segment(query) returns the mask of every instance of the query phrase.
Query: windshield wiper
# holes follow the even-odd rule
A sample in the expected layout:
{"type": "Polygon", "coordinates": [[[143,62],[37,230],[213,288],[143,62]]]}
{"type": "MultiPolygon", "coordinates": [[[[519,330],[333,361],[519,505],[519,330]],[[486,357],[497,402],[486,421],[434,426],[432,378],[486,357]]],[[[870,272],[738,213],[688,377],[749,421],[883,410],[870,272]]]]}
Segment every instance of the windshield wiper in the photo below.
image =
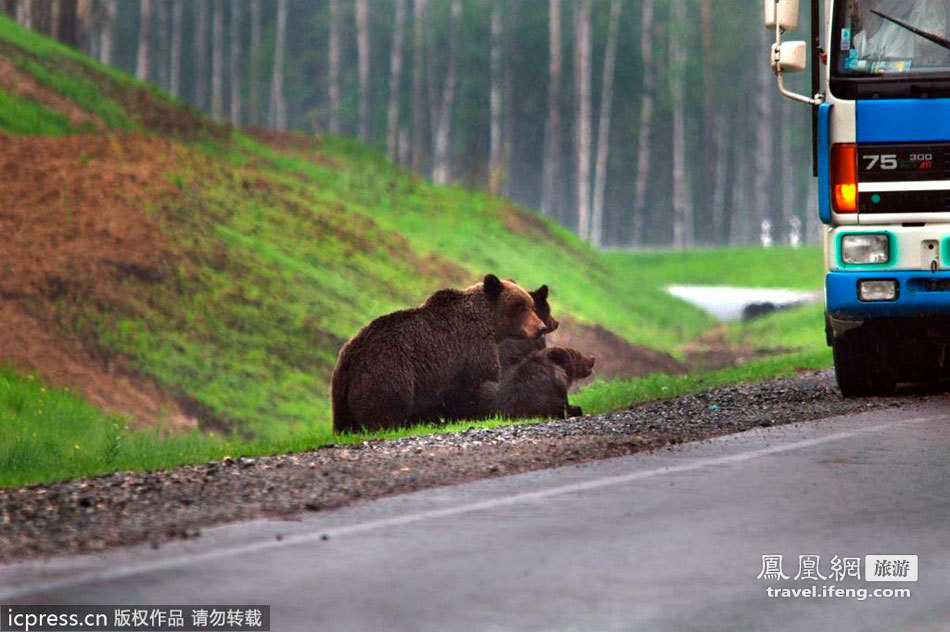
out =
{"type": "Polygon", "coordinates": [[[884,19],[896,24],[901,27],[950,51],[950,41],[935,34],[922,30],[874,9],[870,9],[870,12],[875,14],[884,19]]]}

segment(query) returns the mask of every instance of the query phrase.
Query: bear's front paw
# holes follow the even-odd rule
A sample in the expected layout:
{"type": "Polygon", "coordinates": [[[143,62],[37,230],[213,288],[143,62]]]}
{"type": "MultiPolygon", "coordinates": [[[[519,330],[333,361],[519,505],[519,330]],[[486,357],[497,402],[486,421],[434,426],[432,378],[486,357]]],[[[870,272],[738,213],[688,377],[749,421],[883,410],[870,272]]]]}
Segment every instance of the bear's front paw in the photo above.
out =
{"type": "Polygon", "coordinates": [[[579,417],[583,415],[583,412],[581,408],[577,406],[567,406],[567,412],[569,417],[579,417]]]}

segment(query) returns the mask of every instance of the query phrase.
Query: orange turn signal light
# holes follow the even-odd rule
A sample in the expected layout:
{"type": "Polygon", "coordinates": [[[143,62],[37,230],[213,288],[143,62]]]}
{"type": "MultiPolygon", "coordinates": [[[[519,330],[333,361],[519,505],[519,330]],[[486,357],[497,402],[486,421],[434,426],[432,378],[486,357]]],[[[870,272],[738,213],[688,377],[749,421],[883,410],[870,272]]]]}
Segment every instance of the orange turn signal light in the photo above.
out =
{"type": "Polygon", "coordinates": [[[857,211],[857,149],[856,144],[834,144],[831,149],[831,181],[833,194],[834,210],[839,213],[853,213],[857,211]]]}

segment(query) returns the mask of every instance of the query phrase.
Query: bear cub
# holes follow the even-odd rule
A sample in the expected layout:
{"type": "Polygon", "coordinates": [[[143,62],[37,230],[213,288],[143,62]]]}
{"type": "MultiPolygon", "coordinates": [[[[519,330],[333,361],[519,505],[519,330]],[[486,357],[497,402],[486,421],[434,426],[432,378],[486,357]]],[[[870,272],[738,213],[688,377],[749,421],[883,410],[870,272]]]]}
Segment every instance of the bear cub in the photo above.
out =
{"type": "Polygon", "coordinates": [[[595,360],[593,356],[586,356],[573,349],[564,347],[547,347],[532,354],[504,373],[496,391],[496,405],[499,413],[508,418],[541,417],[564,418],[583,415],[579,407],[569,405],[568,390],[573,381],[590,376],[595,360]]]}
{"type": "Polygon", "coordinates": [[[341,349],[331,382],[331,400],[334,432],[384,429],[448,418],[488,416],[495,403],[484,392],[484,383],[498,381],[500,372],[497,344],[508,338],[539,338],[547,328],[535,312],[534,301],[528,291],[513,283],[489,274],[479,283],[463,290],[446,289],[436,292],[421,307],[399,311],[377,318],[359,332],[341,349]]]}

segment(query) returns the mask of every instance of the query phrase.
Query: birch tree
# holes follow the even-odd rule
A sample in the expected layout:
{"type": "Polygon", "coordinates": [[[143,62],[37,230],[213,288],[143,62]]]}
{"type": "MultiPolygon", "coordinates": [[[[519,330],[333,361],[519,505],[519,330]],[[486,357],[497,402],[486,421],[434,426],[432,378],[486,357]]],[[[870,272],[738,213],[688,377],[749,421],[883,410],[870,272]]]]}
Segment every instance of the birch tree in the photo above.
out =
{"type": "Polygon", "coordinates": [[[452,120],[452,114],[455,96],[457,80],[458,36],[458,24],[461,12],[461,0],[452,0],[450,11],[448,65],[440,103],[437,113],[437,121],[433,144],[433,161],[432,180],[438,184],[448,184],[450,177],[450,167],[449,144],[452,120]]]}
{"type": "Polygon", "coordinates": [[[817,178],[809,177],[807,189],[807,201],[805,213],[805,243],[812,245],[821,245],[823,229],[818,214],[817,178]]]}
{"type": "Polygon", "coordinates": [[[332,135],[340,134],[339,119],[340,97],[340,86],[339,79],[341,50],[340,35],[340,0],[329,0],[330,20],[329,27],[328,78],[329,117],[328,132],[332,135]]]}
{"type": "Polygon", "coordinates": [[[686,80],[686,38],[681,35],[686,26],[686,11],[685,0],[672,0],[671,11],[669,46],[670,71],[670,93],[672,113],[672,128],[673,248],[684,248],[693,245],[693,210],[687,174],[685,138],[685,116],[684,91],[686,80]]]}
{"type": "Polygon", "coordinates": [[[514,184],[511,167],[512,147],[515,136],[514,127],[514,122],[516,107],[513,97],[514,72],[513,61],[519,52],[518,31],[518,24],[521,13],[521,0],[508,0],[508,11],[505,19],[502,55],[503,77],[502,105],[503,111],[501,133],[502,157],[501,173],[505,175],[500,182],[501,194],[508,197],[512,197],[512,189],[514,184]]]}
{"type": "Polygon", "coordinates": [[[172,7],[172,26],[169,79],[169,92],[176,97],[180,96],[181,90],[181,60],[183,17],[183,0],[174,0],[172,7]]]}
{"type": "Polygon", "coordinates": [[[149,77],[149,41],[151,21],[151,0],[140,0],[140,17],[138,47],[136,65],[136,77],[143,81],[147,81],[149,77]]]}
{"type": "MultiPolygon", "coordinates": [[[[765,217],[764,213],[771,207],[769,194],[773,179],[775,141],[773,131],[774,120],[772,74],[766,63],[757,63],[756,67],[756,112],[755,119],[757,164],[753,174],[754,180],[751,208],[750,227],[754,232],[749,239],[754,237],[765,217]]],[[[765,51],[770,50],[775,33],[765,29],[760,29],[759,44],[760,59],[767,59],[765,51]]]]}
{"type": "Polygon", "coordinates": [[[395,0],[395,20],[393,34],[393,40],[390,59],[389,101],[387,111],[387,153],[391,161],[395,162],[399,157],[399,109],[402,63],[403,33],[403,26],[405,18],[406,0],[395,0]]]}
{"type": "Polygon", "coordinates": [[[169,15],[170,3],[166,0],[159,0],[153,4],[153,10],[156,14],[157,28],[154,29],[155,33],[152,52],[152,65],[156,83],[167,91],[169,84],[169,74],[170,66],[167,62],[166,54],[169,49],[169,28],[170,24],[169,15]]]}
{"type": "MultiPolygon", "coordinates": [[[[703,189],[708,194],[703,199],[716,198],[716,185],[717,127],[717,121],[713,85],[715,78],[714,72],[713,29],[713,18],[711,0],[702,0],[700,5],[701,15],[701,31],[702,59],[704,70],[703,79],[703,189]]],[[[713,239],[716,223],[707,223],[707,238],[713,239]]]]}
{"type": "Polygon", "coordinates": [[[256,126],[259,122],[260,94],[259,96],[260,74],[261,34],[261,7],[260,0],[251,0],[250,5],[251,30],[250,39],[250,73],[249,77],[250,103],[250,110],[248,119],[251,124],[256,126]]]}
{"type": "Polygon", "coordinates": [[[223,56],[224,42],[223,27],[224,13],[223,0],[215,0],[214,7],[212,34],[212,48],[211,107],[213,119],[220,121],[223,117],[223,56]]]}
{"type": "MultiPolygon", "coordinates": [[[[50,19],[48,32],[49,36],[55,39],[61,39],[61,30],[62,2],[56,0],[50,3],[50,19]]],[[[106,0],[107,3],[112,3],[114,7],[115,0],[106,0]]],[[[114,35],[114,19],[113,22],[112,32],[114,35]]]]}
{"type": "Polygon", "coordinates": [[[797,215],[798,174],[801,167],[800,163],[795,159],[794,143],[795,139],[795,130],[787,123],[793,120],[798,106],[790,101],[784,100],[780,109],[781,120],[785,122],[781,128],[781,215],[780,230],[776,236],[780,243],[791,243],[792,226],[793,220],[797,215]]]}
{"type": "Polygon", "coordinates": [[[632,245],[640,245],[643,237],[643,225],[651,165],[650,156],[656,84],[655,69],[653,54],[653,0],[642,0],[641,11],[641,26],[640,49],[642,69],[642,82],[637,139],[637,151],[633,206],[632,207],[632,245]]]}
{"type": "Polygon", "coordinates": [[[16,6],[16,19],[19,24],[28,29],[33,29],[33,15],[34,11],[33,0],[19,0],[16,6]]]}
{"type": "Polygon", "coordinates": [[[359,85],[359,138],[364,144],[369,141],[370,93],[370,37],[368,0],[356,0],[355,6],[357,33],[358,69],[359,85]]]}
{"type": "Polygon", "coordinates": [[[614,72],[621,7],[621,0],[611,0],[609,25],[604,60],[601,101],[598,127],[597,148],[595,167],[594,188],[592,208],[591,243],[598,246],[603,244],[604,209],[611,120],[611,107],[613,99],[613,88],[614,72]]]}
{"type": "Polygon", "coordinates": [[[412,168],[415,173],[420,173],[422,168],[426,121],[423,91],[423,71],[424,22],[426,6],[426,0],[414,0],[414,29],[413,52],[412,105],[413,130],[412,135],[412,168]]]}
{"type": "Polygon", "coordinates": [[[576,188],[577,228],[579,236],[583,239],[588,239],[590,226],[590,186],[591,122],[591,58],[590,25],[591,0],[576,0],[574,17],[575,27],[574,63],[575,69],[576,115],[575,131],[576,137],[576,188]]]}
{"type": "Polygon", "coordinates": [[[270,104],[270,126],[280,130],[286,129],[286,105],[284,101],[283,87],[284,69],[284,54],[286,33],[287,11],[287,0],[278,0],[277,17],[275,40],[275,50],[271,85],[270,104]]]}
{"type": "Polygon", "coordinates": [[[721,243],[721,239],[728,239],[728,231],[723,229],[726,211],[726,191],[728,159],[729,117],[723,114],[719,114],[714,121],[715,143],[716,147],[712,201],[711,226],[709,236],[713,243],[721,243]]]}
{"type": "Polygon", "coordinates": [[[202,108],[207,106],[208,62],[208,42],[207,38],[208,28],[208,12],[209,0],[197,0],[198,10],[194,40],[196,59],[195,86],[195,101],[198,107],[202,108]]]}
{"type": "Polygon", "coordinates": [[[502,75],[501,62],[503,30],[501,12],[501,0],[493,0],[491,18],[490,65],[490,133],[489,164],[489,191],[493,194],[498,194],[500,188],[501,176],[502,141],[501,134],[502,99],[502,75]]]}
{"type": "MultiPolygon", "coordinates": [[[[108,65],[112,65],[114,43],[114,39],[117,9],[117,0],[103,0],[103,18],[100,30],[99,58],[101,63],[108,65]]],[[[60,2],[54,1],[51,6],[51,33],[58,33],[59,11],[60,2]]]]}
{"type": "Polygon", "coordinates": [[[561,0],[549,0],[549,73],[548,96],[548,115],[546,129],[542,183],[542,194],[541,209],[544,214],[553,215],[560,213],[562,185],[561,180],[561,121],[560,98],[561,72],[561,0]]]}
{"type": "Polygon", "coordinates": [[[77,0],[76,4],[75,21],[75,44],[78,49],[87,53],[91,53],[91,41],[92,19],[93,9],[92,4],[92,0],[77,0]]]}
{"type": "Polygon", "coordinates": [[[750,210],[749,181],[750,173],[754,168],[750,169],[751,152],[735,151],[734,154],[737,176],[734,183],[733,203],[730,215],[729,243],[732,245],[747,244],[754,238],[754,231],[758,231],[758,226],[752,226],[753,214],[750,210]]]}
{"type": "Polygon", "coordinates": [[[230,121],[233,126],[239,126],[241,115],[241,97],[240,93],[241,87],[240,66],[241,50],[241,4],[238,0],[231,3],[231,14],[230,35],[231,39],[230,56],[230,121]]]}

